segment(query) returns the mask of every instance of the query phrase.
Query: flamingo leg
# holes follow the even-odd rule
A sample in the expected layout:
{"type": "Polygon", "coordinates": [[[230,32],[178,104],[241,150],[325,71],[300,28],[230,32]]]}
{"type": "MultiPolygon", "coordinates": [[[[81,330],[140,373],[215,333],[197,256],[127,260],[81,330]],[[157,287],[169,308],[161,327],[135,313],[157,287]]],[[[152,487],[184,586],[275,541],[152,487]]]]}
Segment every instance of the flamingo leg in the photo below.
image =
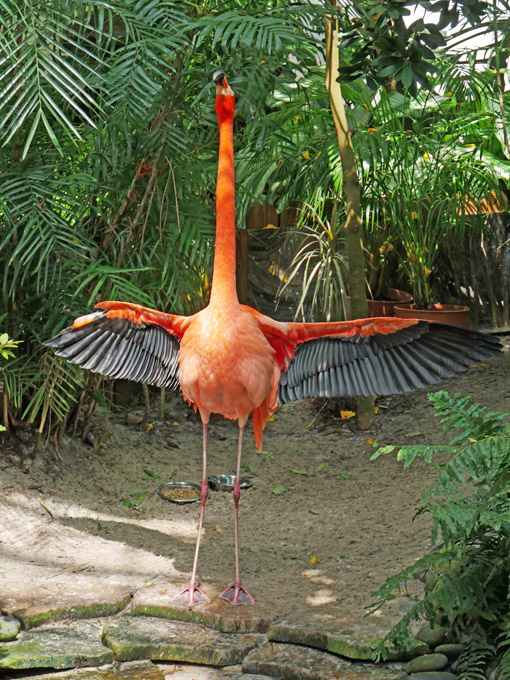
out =
{"type": "Polygon", "coordinates": [[[190,608],[198,604],[208,602],[209,598],[198,588],[196,581],[196,574],[202,529],[205,506],[208,493],[207,470],[207,423],[203,423],[203,477],[201,491],[201,508],[198,531],[191,577],[189,584],[185,589],[172,598],[173,603],[185,605],[190,608]]]}
{"type": "Polygon", "coordinates": [[[253,604],[254,600],[242,584],[239,572],[239,548],[238,525],[238,509],[240,494],[240,469],[243,432],[244,428],[240,426],[236,473],[236,480],[233,493],[234,501],[234,530],[235,552],[235,582],[220,594],[220,598],[230,602],[233,606],[245,604],[253,604]]]}

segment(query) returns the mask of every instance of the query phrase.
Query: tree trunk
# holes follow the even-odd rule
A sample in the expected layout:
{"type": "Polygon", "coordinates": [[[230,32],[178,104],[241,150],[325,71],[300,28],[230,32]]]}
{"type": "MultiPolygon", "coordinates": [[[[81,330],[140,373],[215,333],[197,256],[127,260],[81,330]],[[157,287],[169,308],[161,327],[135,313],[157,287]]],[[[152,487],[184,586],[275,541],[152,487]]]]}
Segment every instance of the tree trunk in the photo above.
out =
{"type": "MultiPolygon", "coordinates": [[[[340,84],[337,80],[338,74],[338,22],[334,15],[325,20],[326,36],[326,88],[328,92],[332,114],[337,136],[343,175],[343,192],[346,200],[347,216],[345,225],[347,241],[347,254],[349,267],[348,280],[352,318],[367,318],[366,287],[364,265],[363,234],[361,216],[360,187],[356,166],[354,150],[352,144],[340,84]]],[[[373,421],[374,413],[374,398],[361,396],[358,400],[358,424],[361,429],[367,429],[373,421]]]]}

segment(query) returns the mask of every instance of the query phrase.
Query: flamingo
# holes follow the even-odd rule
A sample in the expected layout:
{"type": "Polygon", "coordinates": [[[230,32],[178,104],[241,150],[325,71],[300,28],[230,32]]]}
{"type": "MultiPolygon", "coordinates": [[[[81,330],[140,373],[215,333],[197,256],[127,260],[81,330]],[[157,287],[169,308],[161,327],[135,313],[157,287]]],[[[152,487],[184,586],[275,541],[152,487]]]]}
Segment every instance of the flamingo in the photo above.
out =
{"type": "Polygon", "coordinates": [[[211,292],[208,306],[192,316],[173,315],[128,302],[104,301],[96,305],[97,311],[81,317],[46,343],[61,357],[100,374],[181,390],[183,398],[199,412],[203,430],[203,473],[198,531],[189,585],[171,600],[189,608],[209,600],[197,585],[197,564],[208,488],[207,475],[207,427],[211,413],[218,413],[228,419],[237,420],[239,428],[234,504],[235,579],[219,596],[233,605],[253,604],[254,600],[240,579],[238,516],[240,493],[239,482],[243,434],[248,418],[252,413],[255,444],[260,451],[266,422],[280,404],[302,399],[322,397],[385,395],[409,391],[435,383],[497,353],[500,349],[499,339],[476,331],[414,319],[374,318],[318,323],[279,322],[238,301],[235,274],[235,221],[233,123],[235,108],[234,94],[223,72],[218,70],[213,77],[216,88],[215,107],[219,125],[219,156],[216,195],[216,238],[211,292]]]}

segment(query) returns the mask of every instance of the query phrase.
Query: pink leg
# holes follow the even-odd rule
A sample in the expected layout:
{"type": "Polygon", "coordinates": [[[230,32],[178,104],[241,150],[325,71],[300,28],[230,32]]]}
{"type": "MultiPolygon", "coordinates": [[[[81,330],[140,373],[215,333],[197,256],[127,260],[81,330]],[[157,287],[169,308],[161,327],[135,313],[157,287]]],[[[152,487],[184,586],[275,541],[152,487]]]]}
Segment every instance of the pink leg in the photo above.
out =
{"type": "Polygon", "coordinates": [[[240,494],[240,468],[242,445],[243,427],[240,427],[236,474],[236,480],[233,493],[234,499],[234,529],[235,551],[235,579],[233,584],[220,594],[220,598],[230,602],[233,606],[245,604],[254,604],[254,599],[243,586],[239,574],[239,550],[238,527],[238,509],[240,494]]]}
{"type": "Polygon", "coordinates": [[[208,602],[209,598],[197,587],[196,580],[196,573],[203,521],[205,506],[208,492],[207,473],[207,424],[203,422],[203,476],[201,492],[201,508],[198,531],[191,577],[189,585],[177,595],[172,598],[173,603],[185,605],[190,608],[198,604],[208,602]]]}

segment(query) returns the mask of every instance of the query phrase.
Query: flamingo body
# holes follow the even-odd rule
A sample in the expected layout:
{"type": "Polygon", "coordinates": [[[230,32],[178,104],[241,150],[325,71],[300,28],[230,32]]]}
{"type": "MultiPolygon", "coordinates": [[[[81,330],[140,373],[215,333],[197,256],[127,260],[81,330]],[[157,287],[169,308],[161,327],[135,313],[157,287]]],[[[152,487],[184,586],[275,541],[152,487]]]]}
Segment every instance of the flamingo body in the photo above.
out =
{"type": "Polygon", "coordinates": [[[81,317],[46,343],[59,355],[80,366],[113,378],[124,378],[157,386],[180,387],[183,397],[199,411],[203,425],[203,472],[199,526],[190,584],[172,600],[189,607],[208,601],[198,587],[196,575],[199,546],[207,494],[207,425],[212,412],[239,421],[239,438],[234,496],[235,580],[220,596],[234,605],[253,603],[253,599],[243,586],[239,576],[238,519],[240,463],[244,427],[252,413],[255,444],[261,450],[265,423],[280,404],[305,398],[395,394],[409,391],[435,383],[499,352],[501,347],[497,338],[470,330],[412,319],[376,318],[324,323],[285,323],[274,320],[239,302],[236,293],[235,268],[235,224],[233,136],[234,96],[223,73],[219,72],[213,76],[217,86],[216,105],[220,134],[217,189],[216,238],[211,298],[207,307],[191,317],[169,314],[128,302],[106,301],[96,305],[99,311],[81,317]]]}
{"type": "Polygon", "coordinates": [[[179,382],[184,398],[198,408],[203,422],[208,422],[210,413],[218,413],[226,418],[238,420],[240,426],[244,426],[250,414],[264,402],[270,393],[276,368],[274,358],[275,353],[253,315],[245,311],[239,304],[230,308],[219,310],[210,306],[194,316],[181,340],[178,358],[179,368],[179,382]]]}

